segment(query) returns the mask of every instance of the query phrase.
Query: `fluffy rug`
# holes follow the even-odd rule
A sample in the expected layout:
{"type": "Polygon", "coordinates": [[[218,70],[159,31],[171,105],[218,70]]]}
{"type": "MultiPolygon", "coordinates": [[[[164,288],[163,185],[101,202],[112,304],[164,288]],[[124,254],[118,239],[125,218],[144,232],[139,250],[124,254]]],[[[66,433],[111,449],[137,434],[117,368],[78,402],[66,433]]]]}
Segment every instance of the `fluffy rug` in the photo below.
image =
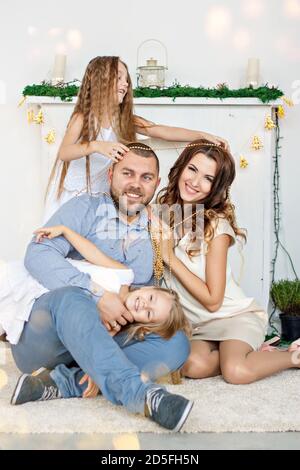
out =
{"type": "MultiPolygon", "coordinates": [[[[300,408],[299,404],[300,382],[300,371],[290,370],[250,385],[238,386],[226,384],[220,377],[200,380],[186,380],[180,385],[168,385],[169,390],[183,395],[194,400],[194,407],[184,427],[184,432],[190,433],[203,432],[263,432],[300,431],[300,408]]],[[[151,432],[160,433],[169,432],[144,417],[130,414],[123,408],[112,405],[100,396],[95,399],[74,399],[32,403],[20,406],[10,406],[9,401],[19,373],[13,363],[9,350],[0,346],[0,432],[9,433],[70,433],[74,432],[89,433],[114,433],[151,432]]]]}

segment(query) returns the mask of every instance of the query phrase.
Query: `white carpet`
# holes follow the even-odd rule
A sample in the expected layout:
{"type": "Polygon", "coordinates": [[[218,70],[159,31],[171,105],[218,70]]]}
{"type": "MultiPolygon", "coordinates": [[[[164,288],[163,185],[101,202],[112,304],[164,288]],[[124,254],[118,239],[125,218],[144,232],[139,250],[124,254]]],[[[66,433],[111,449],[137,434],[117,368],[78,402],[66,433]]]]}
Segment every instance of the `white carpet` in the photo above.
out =
{"type": "MultiPolygon", "coordinates": [[[[182,385],[168,386],[169,390],[183,395],[195,401],[193,409],[184,427],[184,431],[189,433],[204,432],[263,432],[300,431],[300,370],[290,370],[250,385],[240,386],[230,385],[224,382],[220,377],[200,380],[185,380],[182,385]]],[[[151,432],[160,433],[169,432],[144,417],[129,414],[124,408],[112,405],[101,396],[94,399],[74,399],[32,403],[20,406],[10,406],[9,400],[19,373],[14,365],[8,349],[5,353],[1,346],[0,357],[0,432],[9,433],[68,433],[72,432],[93,433],[112,433],[151,432]]]]}

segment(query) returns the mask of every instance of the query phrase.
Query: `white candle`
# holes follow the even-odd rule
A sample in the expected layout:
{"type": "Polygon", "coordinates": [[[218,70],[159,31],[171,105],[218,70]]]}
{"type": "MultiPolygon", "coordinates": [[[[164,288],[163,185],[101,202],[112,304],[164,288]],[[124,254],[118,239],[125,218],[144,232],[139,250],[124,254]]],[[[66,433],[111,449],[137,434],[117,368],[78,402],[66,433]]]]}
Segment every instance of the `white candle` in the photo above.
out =
{"type": "Polygon", "coordinates": [[[249,58],[248,61],[247,72],[247,76],[246,80],[247,86],[253,85],[251,86],[255,87],[258,86],[260,77],[260,62],[258,58],[249,58]]]}
{"type": "Polygon", "coordinates": [[[66,60],[66,55],[62,54],[56,54],[55,57],[54,65],[52,73],[52,84],[56,84],[60,82],[64,81],[65,76],[66,60]]]}

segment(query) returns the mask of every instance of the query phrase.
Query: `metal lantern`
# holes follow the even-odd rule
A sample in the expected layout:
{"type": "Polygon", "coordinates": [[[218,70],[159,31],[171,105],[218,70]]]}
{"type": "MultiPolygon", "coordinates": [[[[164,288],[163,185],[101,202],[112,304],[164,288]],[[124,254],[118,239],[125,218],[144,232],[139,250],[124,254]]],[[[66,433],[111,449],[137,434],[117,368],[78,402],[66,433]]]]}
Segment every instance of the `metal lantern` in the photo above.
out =
{"type": "Polygon", "coordinates": [[[165,46],[161,41],[154,39],[148,39],[140,44],[137,51],[137,87],[163,88],[165,85],[165,70],[169,69],[167,68],[167,50],[165,46]],[[140,65],[140,52],[141,48],[145,46],[145,44],[151,42],[157,42],[164,51],[165,65],[158,65],[158,60],[152,57],[146,60],[146,65],[140,65]]]}

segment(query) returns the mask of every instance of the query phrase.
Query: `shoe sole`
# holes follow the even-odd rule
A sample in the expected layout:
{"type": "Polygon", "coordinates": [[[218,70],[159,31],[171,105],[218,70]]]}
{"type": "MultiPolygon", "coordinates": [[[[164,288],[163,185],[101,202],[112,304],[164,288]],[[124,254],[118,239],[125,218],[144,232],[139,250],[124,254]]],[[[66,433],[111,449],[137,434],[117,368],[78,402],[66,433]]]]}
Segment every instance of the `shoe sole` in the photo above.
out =
{"type": "Polygon", "coordinates": [[[193,407],[194,403],[193,401],[188,401],[188,402],[183,414],[182,415],[180,420],[177,424],[177,426],[172,430],[174,433],[180,431],[187,419],[193,407]]]}
{"type": "Polygon", "coordinates": [[[13,405],[16,405],[16,402],[21,388],[23,384],[25,379],[30,375],[28,374],[23,374],[19,379],[17,383],[14,391],[10,402],[12,406],[13,405]]]}
{"type": "Polygon", "coordinates": [[[45,370],[47,370],[43,367],[41,367],[41,368],[35,371],[31,374],[23,374],[19,379],[14,390],[10,403],[12,404],[10,405],[16,405],[16,402],[21,388],[26,378],[31,375],[33,376],[37,376],[38,375],[45,370]]]}

